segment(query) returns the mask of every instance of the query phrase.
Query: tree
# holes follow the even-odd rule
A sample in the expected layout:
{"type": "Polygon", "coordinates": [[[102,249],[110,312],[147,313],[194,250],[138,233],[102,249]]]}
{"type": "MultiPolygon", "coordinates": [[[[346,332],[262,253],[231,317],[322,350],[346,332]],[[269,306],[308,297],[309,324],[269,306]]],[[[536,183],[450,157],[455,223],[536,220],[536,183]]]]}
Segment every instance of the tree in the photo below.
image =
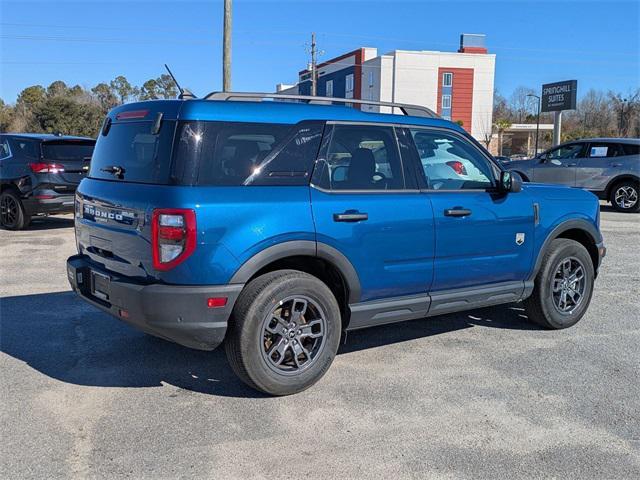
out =
{"type": "Polygon", "coordinates": [[[160,94],[162,98],[169,99],[177,97],[178,93],[177,87],[173,79],[170,75],[166,74],[161,74],[156,80],[160,94]]]}
{"type": "Polygon", "coordinates": [[[119,99],[120,103],[126,103],[131,100],[135,99],[140,93],[138,88],[131,85],[127,79],[123,76],[118,76],[110,82],[111,89],[115,92],[119,99]]]}
{"type": "Polygon", "coordinates": [[[155,79],[151,79],[145,82],[141,88],[139,99],[144,100],[164,98],[164,99],[175,98],[178,93],[175,83],[169,75],[164,74],[155,79]]]}
{"type": "Polygon", "coordinates": [[[99,105],[84,105],[77,102],[72,99],[59,96],[54,97],[47,98],[35,115],[43,131],[49,133],[56,133],[81,135],[86,136],[94,136],[98,131],[103,115],[99,105]]]}
{"type": "Polygon", "coordinates": [[[526,95],[535,94],[534,90],[528,87],[520,86],[515,89],[510,98],[510,105],[515,117],[516,123],[523,123],[530,109],[530,98],[526,95]]]}
{"type": "Polygon", "coordinates": [[[511,127],[511,122],[506,119],[498,119],[495,124],[496,128],[498,132],[498,156],[503,154],[502,150],[503,144],[503,134],[505,130],[511,127]]]}
{"type": "Polygon", "coordinates": [[[15,112],[14,108],[8,105],[0,98],[0,132],[5,132],[9,131],[9,130],[14,118],[15,112]]]}
{"type": "Polygon", "coordinates": [[[59,80],[51,83],[47,89],[47,96],[51,97],[58,96],[65,96],[68,94],[69,90],[65,82],[59,80]]]}
{"type": "Polygon", "coordinates": [[[156,99],[160,98],[159,87],[156,80],[150,79],[143,84],[140,90],[139,100],[147,100],[156,99]]]}
{"type": "Polygon", "coordinates": [[[118,99],[111,86],[105,83],[100,83],[92,88],[91,91],[94,97],[98,102],[102,110],[103,114],[106,114],[107,112],[118,104],[118,99]]]}

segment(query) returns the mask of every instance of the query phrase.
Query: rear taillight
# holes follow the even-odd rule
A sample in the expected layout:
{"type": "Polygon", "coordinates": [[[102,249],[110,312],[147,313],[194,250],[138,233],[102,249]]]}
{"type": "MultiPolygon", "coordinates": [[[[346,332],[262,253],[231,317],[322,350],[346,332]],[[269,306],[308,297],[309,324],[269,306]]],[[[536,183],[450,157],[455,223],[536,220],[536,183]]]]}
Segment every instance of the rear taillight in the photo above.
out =
{"type": "Polygon", "coordinates": [[[55,173],[64,172],[64,166],[60,164],[50,163],[30,163],[29,166],[33,173],[55,173]]]}
{"type": "Polygon", "coordinates": [[[452,168],[457,174],[462,175],[467,175],[467,172],[465,167],[461,162],[457,161],[450,161],[445,163],[452,168]]]}
{"type": "Polygon", "coordinates": [[[195,211],[188,209],[155,209],[152,216],[152,242],[153,264],[155,269],[163,271],[169,270],[182,262],[195,250],[197,232],[195,211]]]}

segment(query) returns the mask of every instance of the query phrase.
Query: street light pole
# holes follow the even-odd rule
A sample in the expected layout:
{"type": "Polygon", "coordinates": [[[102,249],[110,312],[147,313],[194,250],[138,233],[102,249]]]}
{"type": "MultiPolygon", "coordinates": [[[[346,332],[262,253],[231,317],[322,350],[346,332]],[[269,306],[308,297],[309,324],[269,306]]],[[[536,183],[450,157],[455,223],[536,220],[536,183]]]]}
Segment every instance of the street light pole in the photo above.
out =
{"type": "Polygon", "coordinates": [[[227,92],[231,91],[231,41],[232,19],[232,0],[224,0],[224,11],[223,34],[223,91],[227,92]]]}
{"type": "Polygon", "coordinates": [[[539,131],[540,118],[541,108],[541,97],[534,94],[528,94],[527,97],[534,97],[538,100],[537,109],[536,135],[535,140],[535,147],[534,158],[538,153],[539,131]]]}

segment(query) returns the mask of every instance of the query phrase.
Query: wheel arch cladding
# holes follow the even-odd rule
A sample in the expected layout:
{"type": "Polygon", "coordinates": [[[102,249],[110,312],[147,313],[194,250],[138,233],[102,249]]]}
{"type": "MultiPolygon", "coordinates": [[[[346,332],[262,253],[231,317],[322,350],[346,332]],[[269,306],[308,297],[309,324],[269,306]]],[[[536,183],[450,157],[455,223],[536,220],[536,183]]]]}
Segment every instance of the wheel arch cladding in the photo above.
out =
{"type": "Polygon", "coordinates": [[[595,226],[585,220],[575,219],[563,222],[555,227],[546,238],[539,251],[533,272],[529,280],[533,280],[539,272],[544,254],[549,247],[552,241],[558,238],[564,238],[573,240],[583,245],[587,250],[591,258],[593,264],[594,270],[597,274],[599,262],[598,244],[602,242],[602,236],[595,226]]]}
{"type": "Polygon", "coordinates": [[[258,275],[282,268],[292,268],[307,272],[323,280],[332,290],[340,302],[340,288],[344,289],[341,294],[345,308],[349,304],[359,302],[361,294],[361,288],[358,275],[352,264],[344,255],[334,248],[326,244],[305,240],[298,240],[281,243],[267,248],[259,252],[245,262],[233,275],[229,283],[246,283],[258,275]],[[338,277],[333,277],[334,272],[338,277]],[[339,287],[337,283],[343,283],[339,287]]]}

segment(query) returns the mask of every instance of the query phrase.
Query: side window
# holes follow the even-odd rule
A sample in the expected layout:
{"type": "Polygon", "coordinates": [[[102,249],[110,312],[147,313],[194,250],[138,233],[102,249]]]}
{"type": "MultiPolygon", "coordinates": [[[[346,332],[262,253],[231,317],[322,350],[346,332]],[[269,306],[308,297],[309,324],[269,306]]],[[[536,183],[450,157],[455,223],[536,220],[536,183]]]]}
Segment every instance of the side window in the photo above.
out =
{"type": "Polygon", "coordinates": [[[581,153],[584,147],[583,144],[570,144],[568,145],[562,146],[550,151],[547,155],[547,159],[551,160],[574,159],[582,156],[581,153]]]}
{"type": "Polygon", "coordinates": [[[229,123],[198,121],[190,121],[180,123],[177,134],[172,169],[172,176],[175,183],[194,185],[228,186],[255,185],[308,185],[310,172],[317,155],[322,135],[323,122],[303,122],[297,125],[246,123],[229,123]]]}
{"type": "Polygon", "coordinates": [[[618,144],[612,143],[591,143],[588,154],[589,158],[608,158],[625,155],[623,151],[618,144]]]}
{"type": "Polygon", "coordinates": [[[623,149],[624,155],[640,155],[640,145],[636,144],[625,143],[620,145],[623,149]]]}
{"type": "Polygon", "coordinates": [[[472,145],[458,136],[446,133],[421,129],[410,129],[419,155],[426,182],[430,189],[439,190],[484,189],[491,188],[494,184],[493,170],[488,160],[472,145]]]}
{"type": "Polygon", "coordinates": [[[389,127],[357,125],[337,125],[333,127],[324,158],[323,165],[319,165],[319,169],[317,184],[324,188],[334,190],[396,190],[404,188],[404,176],[393,128],[389,127]]]}
{"type": "Polygon", "coordinates": [[[39,148],[39,141],[31,139],[13,137],[15,138],[10,138],[9,142],[11,150],[14,155],[19,156],[26,157],[32,159],[40,159],[39,148]]]}
{"type": "Polygon", "coordinates": [[[0,159],[6,158],[10,156],[10,150],[8,140],[4,138],[0,140],[0,159]]]}

